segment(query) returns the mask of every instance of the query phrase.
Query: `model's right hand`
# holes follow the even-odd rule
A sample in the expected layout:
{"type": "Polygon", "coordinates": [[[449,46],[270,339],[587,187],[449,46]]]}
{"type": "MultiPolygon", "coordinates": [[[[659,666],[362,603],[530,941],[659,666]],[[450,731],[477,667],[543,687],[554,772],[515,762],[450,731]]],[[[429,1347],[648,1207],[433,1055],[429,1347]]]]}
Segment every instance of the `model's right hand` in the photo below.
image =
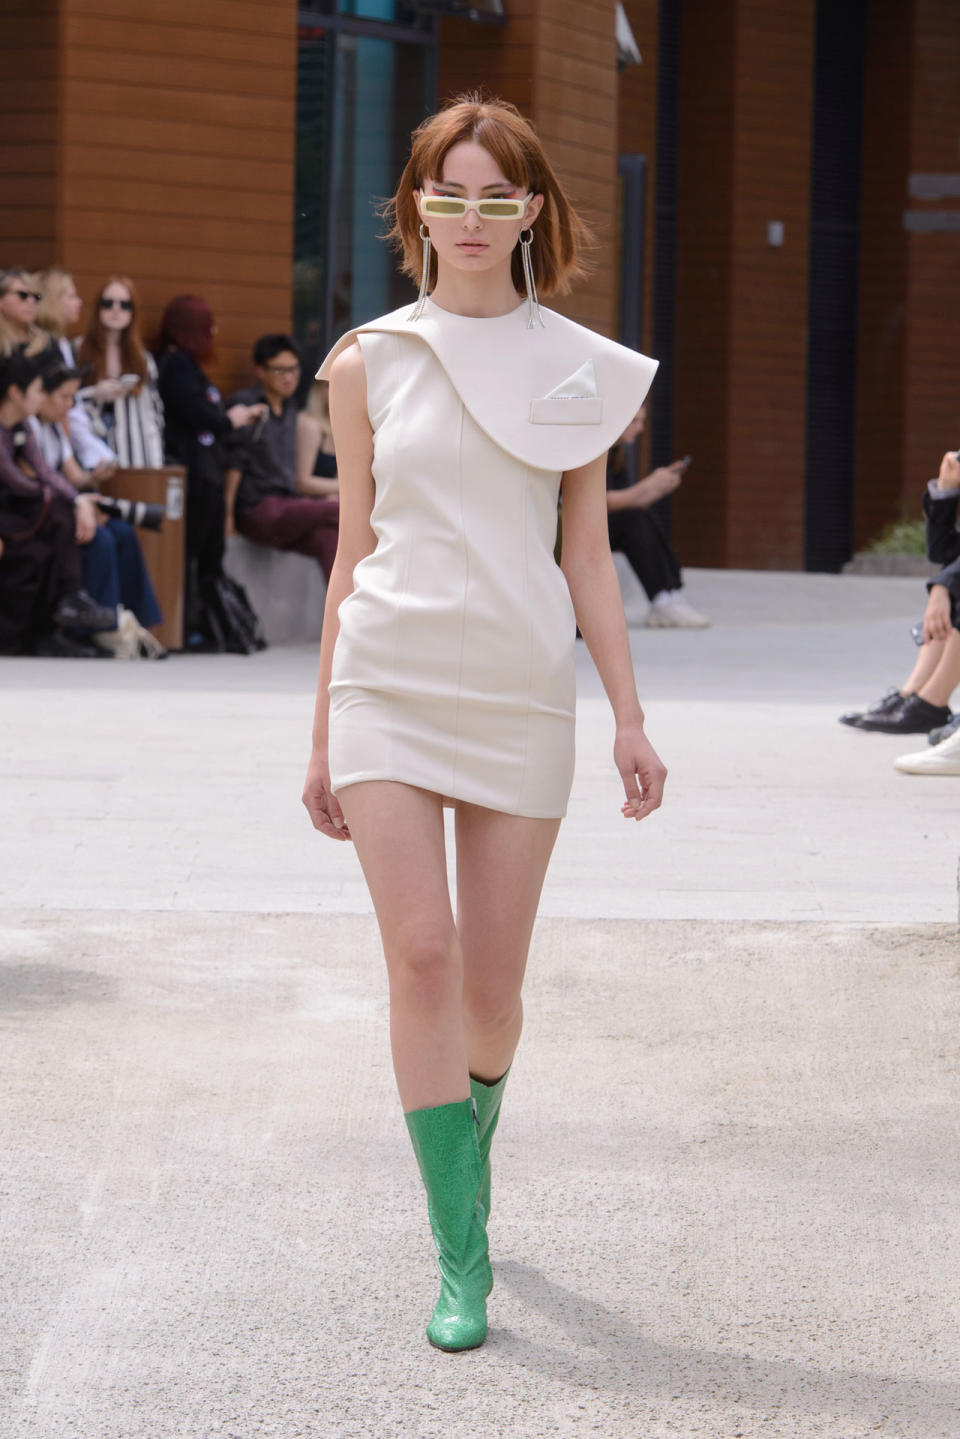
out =
{"type": "Polygon", "coordinates": [[[303,792],[302,801],[315,828],[328,837],[339,840],[349,840],[351,837],[338,801],[330,788],[329,768],[325,754],[315,752],[311,757],[303,792]]]}

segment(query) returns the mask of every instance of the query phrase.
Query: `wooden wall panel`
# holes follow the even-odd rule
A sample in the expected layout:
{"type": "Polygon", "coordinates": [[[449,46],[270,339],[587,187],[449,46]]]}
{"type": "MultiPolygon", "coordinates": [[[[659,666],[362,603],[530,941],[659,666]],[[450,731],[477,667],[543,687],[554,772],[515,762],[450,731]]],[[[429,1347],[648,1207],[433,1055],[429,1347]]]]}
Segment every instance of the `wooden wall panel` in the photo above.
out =
{"type": "Polygon", "coordinates": [[[763,0],[739,0],[736,56],[730,318],[729,467],[726,564],[747,568],[803,568],[804,522],[809,229],[815,18],[816,0],[796,0],[788,8],[763,0]],[[785,242],[780,248],[767,245],[767,223],[775,219],[785,224],[785,242]]]}
{"type": "Polygon", "coordinates": [[[687,562],[761,568],[802,567],[803,549],[807,288],[814,0],[783,7],[770,0],[692,0],[683,11],[678,187],[676,425],[677,450],[693,454],[696,464],[675,508],[680,551],[687,562]],[[785,223],[786,241],[780,250],[767,247],[766,226],[771,219],[785,223]]]}
{"type": "MultiPolygon", "coordinates": [[[[906,342],[906,379],[901,490],[903,511],[912,516],[918,514],[918,499],[925,481],[936,472],[943,451],[960,448],[960,350],[956,337],[960,315],[960,194],[952,193],[925,200],[905,197],[904,208],[918,215],[933,213],[944,217],[937,225],[952,224],[959,228],[907,233],[906,342]]],[[[910,173],[949,176],[956,188],[960,183],[960,14],[953,0],[915,0],[910,173]]]]}
{"type": "Polygon", "coordinates": [[[111,271],[130,274],[142,288],[148,333],[154,329],[165,302],[176,293],[201,293],[213,304],[219,327],[216,378],[225,390],[247,378],[249,349],[257,333],[289,327],[292,271],[296,39],[296,10],[293,0],[277,0],[269,6],[208,0],[200,8],[186,0],[159,0],[133,15],[124,0],[62,0],[65,37],[62,83],[61,256],[88,297],[111,271]]]}
{"type": "Polygon", "coordinates": [[[7,0],[4,5],[3,82],[0,86],[0,268],[14,263],[39,268],[53,263],[57,253],[57,121],[59,65],[59,17],[57,0],[7,0]]]}
{"type": "Polygon", "coordinates": [[[893,7],[884,0],[869,0],[865,59],[862,157],[857,429],[854,506],[854,548],[868,544],[900,510],[904,444],[903,402],[906,380],[906,320],[907,238],[903,223],[910,159],[911,65],[914,20],[912,0],[893,7]]]}

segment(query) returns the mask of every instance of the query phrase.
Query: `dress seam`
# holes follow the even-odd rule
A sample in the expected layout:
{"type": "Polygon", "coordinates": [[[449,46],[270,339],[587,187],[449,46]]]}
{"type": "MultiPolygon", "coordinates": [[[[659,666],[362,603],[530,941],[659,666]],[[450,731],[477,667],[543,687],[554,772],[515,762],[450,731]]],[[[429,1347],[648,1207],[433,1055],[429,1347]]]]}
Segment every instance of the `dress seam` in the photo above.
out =
{"type": "Polygon", "coordinates": [[[454,718],[454,740],[451,771],[451,790],[456,788],[460,749],[461,732],[460,728],[467,604],[470,577],[469,548],[464,519],[463,492],[463,450],[464,406],[461,399],[459,406],[457,438],[457,492],[464,567],[457,673],[457,691],[454,718]]]}
{"type": "Polygon", "coordinates": [[[516,802],[518,809],[522,804],[529,764],[531,722],[532,718],[532,619],[530,599],[529,550],[528,518],[529,506],[530,467],[524,466],[524,476],[522,517],[522,539],[524,590],[524,613],[526,617],[527,646],[525,691],[526,695],[526,706],[524,720],[524,742],[523,763],[519,779],[516,802]]]}

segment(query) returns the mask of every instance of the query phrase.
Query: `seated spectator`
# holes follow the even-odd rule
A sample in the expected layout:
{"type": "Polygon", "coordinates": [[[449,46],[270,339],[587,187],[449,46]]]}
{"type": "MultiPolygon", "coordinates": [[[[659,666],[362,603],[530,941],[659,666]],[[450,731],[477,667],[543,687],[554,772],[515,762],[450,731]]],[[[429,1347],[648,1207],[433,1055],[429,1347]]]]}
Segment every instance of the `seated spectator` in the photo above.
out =
{"type": "MultiPolygon", "coordinates": [[[[51,339],[50,351],[40,359],[44,367],[57,361],[71,368],[74,364],[74,352],[66,334],[79,322],[82,303],[72,277],[60,267],[51,267],[39,277],[41,297],[37,319],[39,325],[51,339]]],[[[95,474],[98,479],[107,479],[117,468],[117,456],[103,438],[94,433],[87,411],[78,398],[67,419],[72,449],[84,470],[95,474]]]]}
{"type": "Polygon", "coordinates": [[[132,280],[114,275],[100,289],[83,338],[77,349],[77,363],[84,374],[85,386],[81,397],[96,431],[109,443],[124,468],[160,468],[164,462],[164,417],[156,362],[144,347],[139,328],[139,302],[132,280]]]}
{"type": "Polygon", "coordinates": [[[72,657],[92,657],[100,653],[96,648],[70,635],[110,630],[116,626],[116,611],[99,604],[83,589],[80,545],[93,539],[98,521],[91,497],[78,495],[68,481],[47,466],[25,422],[40,406],[43,388],[35,361],[19,352],[0,359],[0,653],[31,653],[72,657]]]}
{"type": "MultiPolygon", "coordinates": [[[[232,396],[231,404],[267,405],[265,417],[247,431],[233,461],[240,473],[233,506],[235,528],[244,536],[261,545],[305,554],[319,561],[328,580],[338,541],[339,503],[329,474],[325,477],[314,475],[315,463],[320,450],[319,442],[309,467],[298,463],[298,442],[303,439],[304,429],[298,426],[296,391],[300,376],[300,358],[295,342],[285,334],[269,334],[258,339],[252,352],[257,384],[232,396]]],[[[299,444],[300,451],[306,454],[310,447],[299,444]]]]}
{"type": "MultiPolygon", "coordinates": [[[[124,520],[112,516],[98,525],[96,534],[82,548],[84,582],[87,589],[100,603],[115,608],[119,605],[132,612],[141,626],[148,628],[161,622],[162,616],[134,528],[124,520]]],[[[75,458],[64,421],[72,411],[79,383],[79,371],[58,366],[41,374],[43,390],[36,413],[27,418],[27,423],[49,468],[65,478],[79,492],[90,491],[95,485],[96,475],[86,474],[75,458]]]]}
{"type": "Polygon", "coordinates": [[[643,624],[652,628],[705,628],[711,622],[688,603],[683,593],[683,582],[679,563],[656,518],[648,511],[660,499],[676,490],[681,483],[688,461],[677,461],[669,466],[657,468],[644,479],[630,483],[627,461],[627,446],[635,442],[645,428],[646,412],[642,406],[609,454],[607,472],[607,505],[610,548],[624,554],[641,583],[651,604],[643,624]]]}
{"type": "Polygon", "coordinates": [[[217,328],[211,307],[201,296],[183,295],[170,300],[163,315],[157,349],[160,393],[164,404],[166,449],[171,458],[186,467],[186,601],[185,652],[198,653],[227,650],[248,655],[265,646],[258,620],[243,589],[223,571],[226,530],[225,481],[227,458],[234,432],[253,425],[266,414],[266,407],[232,403],[228,410],[202,367],[213,355],[217,328]]]}
{"type": "Polygon", "coordinates": [[[32,357],[39,356],[50,347],[50,339],[37,324],[37,315],[41,296],[37,276],[21,267],[14,266],[0,271],[0,357],[7,357],[18,350],[32,357]]]}
{"type": "Polygon", "coordinates": [[[336,459],[328,403],[328,386],[326,382],[317,381],[312,385],[304,408],[297,417],[297,468],[299,492],[321,496],[339,496],[336,459]]]}
{"type": "Polygon", "coordinates": [[[960,680],[960,534],[956,528],[960,481],[960,458],[952,451],[943,456],[938,478],[930,481],[923,499],[926,521],[928,557],[945,567],[927,583],[928,599],[920,635],[922,646],[913,669],[901,686],[892,688],[867,710],[850,712],[840,717],[840,722],[862,730],[896,734],[927,734],[935,742],[941,742],[955,733],[960,717],[952,716],[948,703],[960,680]]]}

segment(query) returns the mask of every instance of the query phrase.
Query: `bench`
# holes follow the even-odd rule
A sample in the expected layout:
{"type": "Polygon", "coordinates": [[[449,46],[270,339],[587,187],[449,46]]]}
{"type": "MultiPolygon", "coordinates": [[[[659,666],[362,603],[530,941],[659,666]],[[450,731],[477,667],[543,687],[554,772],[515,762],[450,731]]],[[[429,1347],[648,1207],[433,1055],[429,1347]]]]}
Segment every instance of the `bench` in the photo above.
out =
{"type": "Polygon", "coordinates": [[[238,534],[233,534],[227,538],[224,566],[227,573],[245,589],[252,605],[261,620],[268,643],[275,645],[319,642],[326,594],[326,584],[322,569],[317,560],[289,551],[284,551],[259,545],[238,534]]]}

